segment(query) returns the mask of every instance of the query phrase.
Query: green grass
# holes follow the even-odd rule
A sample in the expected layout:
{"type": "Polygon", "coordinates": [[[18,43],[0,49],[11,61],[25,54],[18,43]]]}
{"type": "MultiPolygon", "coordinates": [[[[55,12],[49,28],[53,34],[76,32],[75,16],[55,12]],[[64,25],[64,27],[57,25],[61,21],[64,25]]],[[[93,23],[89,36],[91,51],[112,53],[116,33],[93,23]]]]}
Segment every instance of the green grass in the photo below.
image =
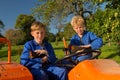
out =
{"type": "MultiPolygon", "coordinates": [[[[19,62],[21,52],[23,48],[23,45],[19,45],[21,46],[11,46],[11,60],[14,62],[19,62]]],[[[3,47],[0,51],[0,61],[7,61],[8,57],[7,59],[8,51],[8,47],[7,46],[3,47]]]]}
{"type": "Polygon", "coordinates": [[[57,43],[51,43],[54,49],[54,51],[56,55],[57,58],[63,58],[65,54],[63,51],[64,46],[63,42],[59,42],[57,43]]]}
{"type": "MultiPolygon", "coordinates": [[[[107,45],[103,45],[103,47],[101,49],[102,52],[100,56],[98,57],[101,59],[112,59],[119,63],[120,63],[120,48],[117,48],[119,47],[115,44],[111,44],[111,46],[109,46],[106,44],[107,45]]],[[[23,45],[19,46],[13,46],[11,47],[11,51],[12,55],[11,56],[12,62],[16,62],[19,63],[21,51],[22,51],[23,45]]],[[[53,47],[57,58],[59,58],[59,59],[64,57],[63,47],[64,48],[63,42],[59,42],[57,43],[51,43],[53,47]]],[[[0,51],[0,61],[7,61],[7,46],[5,47],[3,47],[0,51]]]]}
{"type": "Polygon", "coordinates": [[[120,46],[119,46],[115,44],[111,44],[111,46],[108,46],[107,44],[105,45],[101,48],[102,53],[99,57],[99,58],[104,59],[110,59],[114,60],[119,63],[120,63],[120,46]]]}

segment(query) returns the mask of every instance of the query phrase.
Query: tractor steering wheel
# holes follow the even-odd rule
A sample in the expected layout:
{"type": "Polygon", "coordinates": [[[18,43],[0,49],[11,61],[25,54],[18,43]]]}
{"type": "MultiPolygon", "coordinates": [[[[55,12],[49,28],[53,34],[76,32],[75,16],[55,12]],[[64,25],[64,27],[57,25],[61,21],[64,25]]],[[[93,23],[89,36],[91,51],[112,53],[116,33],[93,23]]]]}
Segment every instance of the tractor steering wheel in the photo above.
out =
{"type": "Polygon", "coordinates": [[[64,58],[60,59],[57,60],[55,64],[59,66],[65,67],[69,67],[73,68],[74,66],[78,64],[78,62],[72,60],[71,57],[83,54],[86,55],[88,53],[92,53],[92,55],[91,59],[93,59],[98,58],[98,57],[101,53],[101,51],[100,50],[96,50],[86,49],[81,49],[83,50],[78,50],[75,52],[65,56],[64,58]],[[66,64],[68,63],[64,64],[61,62],[65,60],[67,60],[71,62],[73,64],[66,64]]]}

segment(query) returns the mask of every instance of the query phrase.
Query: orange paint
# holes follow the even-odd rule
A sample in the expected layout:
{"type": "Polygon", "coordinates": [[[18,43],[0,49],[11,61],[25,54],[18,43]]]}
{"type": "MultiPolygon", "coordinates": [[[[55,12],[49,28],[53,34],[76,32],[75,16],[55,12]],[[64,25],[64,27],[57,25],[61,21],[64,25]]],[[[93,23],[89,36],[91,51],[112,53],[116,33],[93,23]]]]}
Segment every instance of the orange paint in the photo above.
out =
{"type": "Polygon", "coordinates": [[[22,64],[12,63],[0,62],[0,80],[33,80],[33,77],[29,70],[24,66],[20,65],[22,64]]]}
{"type": "Polygon", "coordinates": [[[86,60],[81,62],[77,65],[69,72],[68,76],[69,80],[120,80],[120,68],[119,63],[118,65],[115,61],[107,59],[96,59],[94,60],[86,60]]]}
{"type": "Polygon", "coordinates": [[[4,42],[7,43],[8,47],[8,63],[12,62],[11,61],[11,46],[10,41],[5,38],[0,38],[0,42],[4,42]]]}
{"type": "Polygon", "coordinates": [[[0,38],[0,42],[3,42],[8,44],[8,62],[0,62],[0,80],[33,80],[33,77],[31,73],[27,68],[27,67],[24,66],[20,64],[15,63],[11,63],[11,48],[10,41],[5,38],[0,38]]]}
{"type": "Polygon", "coordinates": [[[64,48],[68,48],[67,43],[64,37],[63,38],[64,48]]]}
{"type": "Polygon", "coordinates": [[[68,50],[68,46],[66,41],[64,37],[63,38],[64,47],[66,50],[65,51],[65,55],[68,55],[69,54],[67,48],[68,50]]]}

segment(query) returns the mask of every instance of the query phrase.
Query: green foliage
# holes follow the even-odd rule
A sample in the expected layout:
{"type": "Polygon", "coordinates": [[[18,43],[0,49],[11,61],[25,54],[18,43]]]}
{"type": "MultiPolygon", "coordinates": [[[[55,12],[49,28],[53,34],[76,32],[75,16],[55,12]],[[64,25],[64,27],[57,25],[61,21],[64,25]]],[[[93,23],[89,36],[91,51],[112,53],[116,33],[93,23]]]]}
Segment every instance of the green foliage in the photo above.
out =
{"type": "Polygon", "coordinates": [[[21,30],[16,30],[11,29],[7,30],[5,35],[8,40],[10,40],[11,44],[14,45],[19,45],[24,43],[25,33],[21,30]]]}
{"type": "Polygon", "coordinates": [[[68,22],[68,19],[70,19],[71,15],[76,15],[76,14],[84,16],[85,13],[91,14],[92,13],[92,9],[93,11],[96,7],[92,4],[94,3],[95,4],[94,2],[96,2],[97,5],[97,1],[99,4],[99,1],[98,0],[91,2],[93,1],[85,0],[39,0],[37,6],[36,4],[36,8],[33,8],[33,14],[39,18],[37,19],[39,19],[46,23],[47,25],[48,23],[48,26],[52,24],[53,25],[55,25],[50,27],[53,28],[54,26],[58,29],[58,33],[59,31],[61,32],[62,30],[60,29],[63,29],[65,27],[68,22]],[[62,23],[62,27],[61,25],[62,23]],[[65,26],[63,26],[64,24],[65,26]]]}
{"type": "Polygon", "coordinates": [[[4,28],[4,24],[0,19],[0,33],[2,28],[3,30],[4,28]]]}
{"type": "Polygon", "coordinates": [[[47,32],[45,38],[46,40],[50,42],[54,42],[55,40],[55,35],[53,33],[47,32]]]}
{"type": "Polygon", "coordinates": [[[64,34],[65,39],[70,40],[70,39],[75,33],[70,23],[68,23],[64,29],[63,36],[64,34]]]}
{"type": "Polygon", "coordinates": [[[4,43],[0,43],[0,51],[4,45],[4,43]]]}
{"type": "Polygon", "coordinates": [[[100,9],[98,9],[94,15],[94,16],[86,20],[87,24],[87,29],[91,31],[92,31],[98,35],[98,36],[103,37],[104,32],[105,34],[104,30],[106,30],[104,27],[103,29],[104,25],[103,27],[104,21],[105,19],[106,21],[106,17],[104,16],[105,14],[105,12],[100,9]]]}
{"type": "Polygon", "coordinates": [[[120,7],[120,3],[119,5],[120,1],[120,0],[112,0],[110,4],[109,2],[106,8],[107,13],[109,13],[108,18],[109,16],[108,20],[109,19],[106,25],[107,26],[108,26],[112,29],[108,29],[112,32],[107,34],[109,35],[108,36],[112,39],[110,40],[115,41],[119,43],[120,41],[120,34],[119,36],[120,32],[120,11],[119,13],[120,7]]]}
{"type": "MultiPolygon", "coordinates": [[[[4,43],[0,43],[0,50],[4,45],[4,43]]],[[[0,38],[4,37],[0,32],[0,38]]]]}
{"type": "Polygon", "coordinates": [[[83,14],[87,12],[87,13],[91,12],[91,10],[96,6],[92,6],[95,4],[99,5],[99,4],[103,2],[103,1],[96,0],[92,1],[88,0],[39,0],[37,6],[36,4],[36,8],[33,8],[33,13],[36,17],[36,15],[40,18],[44,18],[42,19],[46,21],[45,22],[47,21],[48,22],[54,19],[62,18],[60,19],[62,20],[67,17],[71,14],[78,14],[83,16],[83,14]]]}
{"type": "Polygon", "coordinates": [[[34,17],[30,15],[20,14],[17,18],[15,26],[16,30],[17,29],[25,30],[26,32],[25,28],[26,29],[30,28],[30,26],[35,20],[35,18],[34,17]]]}
{"type": "Polygon", "coordinates": [[[96,9],[98,10],[94,13],[93,17],[87,20],[88,29],[94,32],[101,37],[102,37],[105,42],[109,42],[109,43],[113,41],[120,42],[120,34],[119,36],[120,32],[120,17],[119,13],[120,15],[119,11],[120,7],[116,8],[118,9],[111,8],[113,9],[109,8],[104,9],[106,10],[96,9]]]}
{"type": "Polygon", "coordinates": [[[17,19],[16,21],[15,28],[21,30],[25,33],[24,40],[27,41],[31,39],[30,31],[30,27],[31,25],[35,20],[35,18],[33,16],[29,15],[20,14],[17,19]]]}
{"type": "Polygon", "coordinates": [[[64,33],[62,32],[58,32],[56,35],[56,41],[61,41],[63,39],[64,35],[64,33]]]}
{"type": "Polygon", "coordinates": [[[120,4],[120,0],[108,0],[108,6],[107,4],[106,8],[112,9],[116,9],[120,6],[119,2],[120,4]]]}

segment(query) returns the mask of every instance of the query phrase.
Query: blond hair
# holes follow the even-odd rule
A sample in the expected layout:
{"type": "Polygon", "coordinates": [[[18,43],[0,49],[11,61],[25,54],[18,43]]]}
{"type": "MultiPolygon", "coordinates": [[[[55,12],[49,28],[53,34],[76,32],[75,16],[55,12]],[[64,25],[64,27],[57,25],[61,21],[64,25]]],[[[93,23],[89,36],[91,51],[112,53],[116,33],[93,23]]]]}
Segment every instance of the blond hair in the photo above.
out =
{"type": "Polygon", "coordinates": [[[85,22],[82,16],[77,15],[73,17],[71,21],[71,25],[74,27],[76,25],[83,25],[81,26],[85,27],[85,22]]]}
{"type": "Polygon", "coordinates": [[[31,26],[31,31],[39,30],[43,29],[46,30],[46,26],[42,23],[38,21],[36,21],[32,23],[31,26]]]}

